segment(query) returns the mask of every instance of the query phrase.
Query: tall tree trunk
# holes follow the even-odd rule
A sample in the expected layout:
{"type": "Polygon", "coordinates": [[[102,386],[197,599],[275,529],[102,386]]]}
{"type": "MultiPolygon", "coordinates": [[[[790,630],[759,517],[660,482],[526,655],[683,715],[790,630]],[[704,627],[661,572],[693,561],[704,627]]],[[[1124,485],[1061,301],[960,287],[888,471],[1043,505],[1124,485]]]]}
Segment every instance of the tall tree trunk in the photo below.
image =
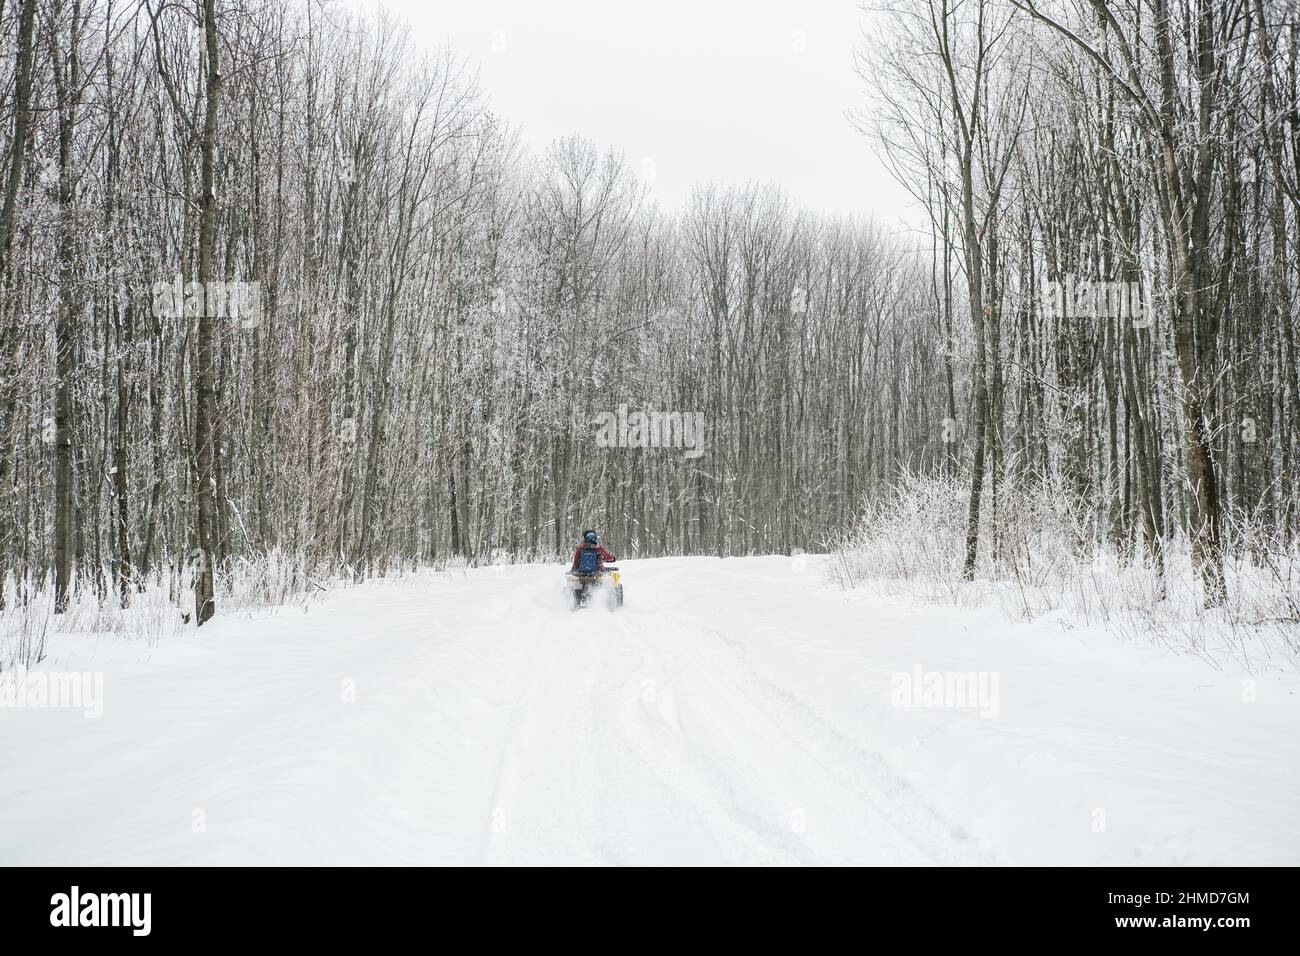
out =
{"type": "MultiPolygon", "coordinates": [[[[216,348],[213,321],[206,303],[200,311],[196,346],[194,450],[196,458],[198,559],[195,585],[196,623],[201,626],[215,614],[214,580],[216,503],[214,431],[215,407],[214,369],[216,348]]],[[[217,213],[215,186],[215,159],[219,97],[222,79],[219,68],[218,39],[214,0],[202,0],[207,72],[205,115],[201,146],[202,190],[200,209],[198,281],[205,291],[211,288],[213,251],[217,213]]]]}
{"type": "Polygon", "coordinates": [[[76,268],[76,224],[74,207],[73,151],[78,92],[81,82],[79,59],[80,3],[75,1],[71,12],[66,55],[60,51],[57,37],[60,27],[57,15],[50,36],[52,70],[56,85],[59,160],[58,179],[58,201],[60,212],[58,251],[60,290],[55,325],[54,492],[54,565],[55,611],[60,614],[68,608],[72,568],[72,529],[74,502],[72,427],[73,412],[71,391],[75,372],[76,353],[73,340],[79,299],[76,268]]]}

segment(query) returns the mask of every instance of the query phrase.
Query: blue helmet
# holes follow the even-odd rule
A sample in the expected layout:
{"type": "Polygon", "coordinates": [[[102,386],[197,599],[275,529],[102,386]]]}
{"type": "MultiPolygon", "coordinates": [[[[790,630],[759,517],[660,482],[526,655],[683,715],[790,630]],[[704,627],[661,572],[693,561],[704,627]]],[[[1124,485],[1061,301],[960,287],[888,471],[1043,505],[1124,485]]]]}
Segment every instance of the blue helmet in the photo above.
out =
{"type": "Polygon", "coordinates": [[[584,540],[586,543],[594,545],[598,542],[598,533],[594,530],[587,530],[584,534],[584,540]]]}

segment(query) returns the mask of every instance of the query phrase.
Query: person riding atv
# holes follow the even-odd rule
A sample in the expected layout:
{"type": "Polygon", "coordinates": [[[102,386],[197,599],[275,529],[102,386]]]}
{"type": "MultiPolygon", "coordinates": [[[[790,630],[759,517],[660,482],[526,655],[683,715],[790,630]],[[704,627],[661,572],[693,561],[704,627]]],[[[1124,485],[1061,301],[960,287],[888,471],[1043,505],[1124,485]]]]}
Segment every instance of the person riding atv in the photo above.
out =
{"type": "Polygon", "coordinates": [[[599,574],[604,572],[604,562],[612,563],[617,560],[616,556],[599,544],[599,534],[593,529],[589,529],[584,532],[583,542],[576,548],[571,568],[572,572],[584,574],[599,574]]]}
{"type": "Polygon", "coordinates": [[[604,586],[606,577],[611,579],[607,599],[608,609],[613,610],[623,605],[623,590],[618,569],[605,563],[617,561],[616,556],[600,545],[598,533],[593,529],[584,531],[583,541],[577,548],[570,568],[565,577],[570,608],[576,610],[589,605],[593,591],[604,586]]]}

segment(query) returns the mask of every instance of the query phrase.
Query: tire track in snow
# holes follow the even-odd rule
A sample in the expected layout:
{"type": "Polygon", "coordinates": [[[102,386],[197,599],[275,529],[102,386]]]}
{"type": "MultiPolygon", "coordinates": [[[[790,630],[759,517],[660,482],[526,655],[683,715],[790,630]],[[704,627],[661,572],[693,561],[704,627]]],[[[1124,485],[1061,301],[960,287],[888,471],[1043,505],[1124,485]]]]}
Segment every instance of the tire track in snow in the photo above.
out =
{"type": "Polygon", "coordinates": [[[648,819],[660,824],[642,845],[623,843],[620,855],[630,862],[661,862],[677,858],[720,863],[783,864],[813,862],[800,843],[735,801],[730,780],[721,767],[703,758],[683,733],[675,718],[674,679],[662,680],[655,675],[678,669],[662,659],[664,651],[643,639],[647,628],[639,620],[621,613],[605,638],[610,648],[623,647],[636,651],[640,662],[629,676],[609,688],[605,696],[608,719],[603,722],[602,754],[607,767],[622,763],[621,777],[606,780],[606,789],[615,798],[603,805],[607,841],[623,835],[631,822],[644,829],[648,819]],[[629,801],[628,793],[636,794],[642,799],[629,801]]]}
{"type": "MultiPolygon", "coordinates": [[[[661,647],[668,642],[696,663],[685,671],[708,675],[721,692],[735,691],[731,699],[738,709],[749,704],[754,721],[772,744],[784,740],[807,758],[802,762],[793,753],[782,760],[789,767],[813,765],[826,784],[850,795],[866,814],[886,824],[894,837],[891,850],[908,858],[895,862],[994,863],[993,856],[975,845],[960,829],[946,822],[888,763],[883,756],[843,733],[807,701],[758,672],[744,642],[702,624],[697,618],[677,610],[665,610],[662,617],[680,626],[660,629],[655,639],[661,647]],[[711,641],[717,653],[709,654],[689,637],[711,641]]],[[[806,818],[812,810],[798,808],[806,818]]],[[[692,579],[700,575],[693,569],[689,573],[692,579]]]]}
{"type": "Polygon", "coordinates": [[[566,612],[541,611],[540,626],[525,632],[525,640],[532,645],[526,664],[526,689],[514,708],[498,756],[493,787],[493,802],[481,858],[491,864],[604,863],[595,839],[591,747],[595,656],[583,648],[584,636],[573,634],[566,612]]]}

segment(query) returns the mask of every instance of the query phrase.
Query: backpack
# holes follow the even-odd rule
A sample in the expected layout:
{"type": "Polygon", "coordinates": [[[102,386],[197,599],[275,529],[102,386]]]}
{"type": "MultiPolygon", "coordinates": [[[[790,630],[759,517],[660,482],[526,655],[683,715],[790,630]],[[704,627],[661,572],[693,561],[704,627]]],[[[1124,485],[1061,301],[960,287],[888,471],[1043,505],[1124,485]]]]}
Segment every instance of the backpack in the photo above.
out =
{"type": "Polygon", "coordinates": [[[580,550],[578,565],[578,572],[582,574],[593,574],[599,572],[600,562],[600,553],[598,548],[589,546],[585,546],[580,550]]]}

